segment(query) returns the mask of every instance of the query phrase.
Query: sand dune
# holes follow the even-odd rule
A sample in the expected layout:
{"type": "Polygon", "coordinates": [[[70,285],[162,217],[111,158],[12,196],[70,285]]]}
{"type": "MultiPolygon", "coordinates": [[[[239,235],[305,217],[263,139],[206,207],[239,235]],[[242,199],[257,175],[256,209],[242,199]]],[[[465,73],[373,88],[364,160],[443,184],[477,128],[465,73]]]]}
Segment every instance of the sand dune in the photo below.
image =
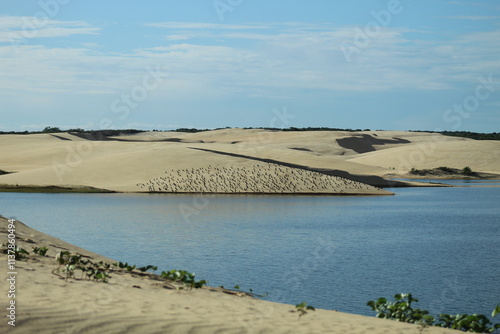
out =
{"type": "MultiPolygon", "coordinates": [[[[0,306],[3,313],[0,329],[1,333],[96,333],[246,333],[378,333],[382,334],[403,333],[421,333],[419,326],[399,322],[343,313],[330,310],[315,310],[299,318],[298,314],[290,312],[295,306],[269,302],[249,297],[240,297],[209,288],[190,290],[173,290],[165,288],[165,282],[148,275],[113,273],[109,283],[95,282],[82,279],[65,279],[51,273],[57,266],[54,256],[61,250],[68,250],[74,254],[79,253],[95,261],[114,262],[112,260],[85,250],[35,230],[17,221],[16,226],[16,245],[30,251],[35,247],[47,246],[49,250],[46,256],[31,254],[28,259],[16,261],[16,328],[9,327],[6,317],[8,298],[2,298],[0,306]]],[[[431,327],[425,329],[425,334],[457,333],[454,331],[431,327]]],[[[7,220],[0,216],[0,235],[3,240],[7,239],[6,232],[7,220]]],[[[7,284],[2,284],[0,293],[5,297],[8,289],[7,284]]],[[[7,264],[7,256],[0,253],[0,262],[7,264]]],[[[6,271],[2,271],[2,281],[6,282],[6,271]]]]}
{"type": "Polygon", "coordinates": [[[348,160],[349,161],[374,166],[379,166],[385,168],[389,168],[394,167],[397,172],[404,173],[410,168],[425,169],[440,167],[462,168],[468,165],[472,170],[481,172],[500,174],[500,143],[495,141],[456,140],[455,141],[435,142],[432,141],[409,145],[405,147],[396,147],[390,150],[382,150],[359,155],[348,160]]]}
{"type": "MultiPolygon", "coordinates": [[[[500,143],[496,141],[478,141],[435,134],[392,131],[347,132],[335,131],[304,132],[231,129],[224,129],[195,133],[165,132],[144,132],[133,135],[102,138],[65,133],[26,135],[0,135],[0,170],[14,173],[0,175],[0,184],[13,185],[30,185],[85,186],[116,191],[140,192],[149,189],[139,185],[157,181],[168,171],[173,173],[192,168],[240,168],[248,175],[255,175],[268,163],[281,167],[280,177],[275,178],[277,169],[269,170],[263,177],[270,180],[292,180],[302,169],[379,186],[388,185],[380,176],[391,174],[405,175],[411,168],[433,168],[443,166],[456,168],[471,167],[473,171],[500,174],[500,143]]],[[[314,183],[311,172],[310,179],[300,186],[301,181],[295,178],[296,192],[386,194],[383,190],[363,186],[359,183],[347,181],[333,184],[326,188],[312,189],[304,184],[314,183]]],[[[286,193],[293,188],[277,184],[265,192],[286,193]]],[[[246,178],[240,173],[236,181],[246,185],[246,178]]],[[[233,187],[221,190],[227,192],[243,192],[233,187]]],[[[208,192],[217,192],[214,188],[194,188],[208,192]]],[[[250,192],[259,192],[257,187],[250,192]]]]}
{"type": "Polygon", "coordinates": [[[196,193],[251,193],[268,194],[279,193],[283,194],[312,193],[339,194],[372,194],[380,190],[369,185],[336,176],[331,176],[316,172],[269,163],[261,163],[246,167],[235,167],[231,166],[215,167],[210,166],[206,167],[167,171],[165,176],[159,177],[144,183],[137,184],[140,188],[153,192],[196,193]]]}

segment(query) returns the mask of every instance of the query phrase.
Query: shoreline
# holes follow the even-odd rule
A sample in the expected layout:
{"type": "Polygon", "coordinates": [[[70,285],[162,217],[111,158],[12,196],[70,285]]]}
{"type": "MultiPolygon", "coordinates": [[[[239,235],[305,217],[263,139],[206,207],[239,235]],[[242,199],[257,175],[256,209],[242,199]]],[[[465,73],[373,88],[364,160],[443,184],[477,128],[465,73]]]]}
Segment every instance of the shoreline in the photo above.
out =
{"type": "Polygon", "coordinates": [[[395,194],[388,191],[385,193],[357,193],[343,192],[339,193],[323,192],[298,192],[294,193],[288,192],[173,192],[145,191],[136,192],[130,191],[117,191],[93,188],[88,190],[78,187],[73,188],[56,186],[31,186],[9,187],[4,187],[0,184],[0,193],[4,192],[21,193],[80,193],[123,194],[139,194],[190,195],[210,196],[227,195],[244,195],[267,196],[391,196],[395,194]]]}
{"type": "MultiPolygon", "coordinates": [[[[73,333],[91,333],[97,328],[103,333],[148,333],[152,332],[171,333],[258,333],[262,332],[283,333],[364,333],[387,334],[405,333],[418,334],[423,329],[418,325],[328,310],[317,309],[299,317],[294,306],[261,300],[231,290],[225,291],[208,287],[194,290],[168,288],[165,283],[151,275],[145,275],[138,272],[128,273],[113,272],[108,283],[89,281],[78,277],[66,279],[54,274],[57,264],[53,256],[60,251],[69,251],[95,261],[109,262],[113,260],[78,247],[31,228],[20,221],[14,220],[16,245],[31,252],[32,247],[49,247],[46,255],[30,254],[25,260],[15,260],[15,286],[16,292],[14,317],[17,330],[25,332],[50,333],[58,332],[73,333]]],[[[436,327],[427,327],[424,332],[431,334],[458,333],[452,330],[436,327]]],[[[0,216],[0,235],[4,243],[8,233],[6,218],[0,216]]],[[[1,331],[11,327],[8,323],[8,317],[2,316],[1,331]]],[[[7,285],[2,285],[2,295],[7,295],[7,285]]],[[[0,260],[7,262],[7,255],[1,253],[0,260]]],[[[2,309],[7,313],[5,299],[2,299],[2,309]]]]}
{"type": "Polygon", "coordinates": [[[234,192],[178,192],[156,191],[123,191],[99,188],[89,186],[77,185],[73,186],[47,185],[22,185],[0,184],[0,192],[27,193],[113,193],[117,194],[121,193],[126,194],[168,194],[173,195],[177,194],[182,195],[205,195],[209,196],[214,195],[267,195],[290,196],[386,196],[395,194],[385,189],[398,188],[425,187],[453,187],[452,185],[414,181],[405,181],[388,179],[386,187],[376,187],[384,191],[383,193],[365,192],[351,192],[343,190],[339,192],[329,192],[325,191],[309,192],[248,192],[244,191],[234,192]]]}
{"type": "Polygon", "coordinates": [[[12,185],[0,184],[0,192],[30,193],[118,193],[115,191],[86,186],[76,186],[68,187],[52,185],[43,186],[31,185],[12,185]]]}

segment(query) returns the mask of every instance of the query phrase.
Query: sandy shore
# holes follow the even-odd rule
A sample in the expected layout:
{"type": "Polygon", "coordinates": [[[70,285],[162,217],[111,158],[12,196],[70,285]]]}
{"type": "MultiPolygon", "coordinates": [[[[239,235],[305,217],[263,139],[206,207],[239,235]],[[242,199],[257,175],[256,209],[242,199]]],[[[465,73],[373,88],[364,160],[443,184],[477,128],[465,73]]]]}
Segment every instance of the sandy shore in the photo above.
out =
{"type": "MultiPolygon", "coordinates": [[[[60,250],[67,250],[74,254],[81,254],[94,261],[115,262],[109,259],[30,228],[21,222],[15,221],[16,245],[30,251],[35,247],[47,246],[49,250],[45,256],[30,254],[27,259],[15,261],[15,298],[7,298],[9,286],[2,283],[0,308],[4,314],[0,326],[0,332],[5,333],[145,333],[353,333],[395,333],[421,333],[419,326],[394,321],[337,312],[332,310],[322,310],[310,311],[302,317],[290,311],[296,308],[292,305],[273,303],[246,296],[239,296],[208,288],[188,290],[169,290],[165,281],[159,280],[150,275],[112,273],[109,283],[95,282],[82,279],[65,279],[51,273],[58,265],[54,257],[60,250]],[[7,309],[10,300],[15,300],[15,327],[8,325],[7,309]]],[[[0,216],[0,238],[3,243],[7,242],[7,220],[0,216]]],[[[13,275],[7,273],[7,255],[0,254],[2,268],[2,282],[13,275]]],[[[431,327],[425,329],[423,333],[457,333],[455,331],[431,327]]]]}

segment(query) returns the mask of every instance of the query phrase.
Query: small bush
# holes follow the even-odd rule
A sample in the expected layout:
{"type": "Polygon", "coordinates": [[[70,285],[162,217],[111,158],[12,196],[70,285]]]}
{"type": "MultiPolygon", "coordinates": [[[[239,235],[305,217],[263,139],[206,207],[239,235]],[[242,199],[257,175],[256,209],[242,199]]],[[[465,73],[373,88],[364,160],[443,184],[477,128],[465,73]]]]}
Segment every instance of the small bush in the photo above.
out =
{"type": "Polygon", "coordinates": [[[174,282],[181,282],[188,286],[190,289],[195,288],[201,288],[208,283],[204,280],[196,281],[195,278],[195,274],[193,273],[188,272],[184,270],[172,270],[167,272],[163,271],[160,275],[165,278],[174,282]]]}
{"type": "Polygon", "coordinates": [[[18,260],[22,260],[26,258],[30,253],[24,249],[16,246],[14,244],[10,243],[5,244],[1,243],[0,246],[2,248],[0,251],[5,254],[12,255],[14,255],[15,259],[18,260]]]}
{"type": "Polygon", "coordinates": [[[48,250],[48,248],[46,247],[33,247],[33,253],[43,256],[45,256],[48,250]]]}
{"type": "Polygon", "coordinates": [[[300,317],[308,313],[307,311],[315,311],[315,307],[308,305],[307,302],[303,302],[299,304],[296,304],[295,306],[295,310],[290,311],[293,312],[298,312],[299,314],[299,320],[300,318],[300,317]]]}
{"type": "Polygon", "coordinates": [[[376,301],[370,301],[366,304],[377,312],[377,317],[382,318],[396,320],[403,322],[414,323],[418,323],[423,322],[430,325],[434,320],[434,317],[428,315],[428,311],[417,308],[412,308],[412,302],[418,302],[418,299],[413,298],[412,294],[395,294],[395,302],[390,302],[385,298],[380,298],[376,301]]]}
{"type": "MultiPolygon", "coordinates": [[[[444,328],[457,329],[465,332],[484,333],[493,333],[496,329],[500,328],[500,324],[493,324],[486,316],[474,314],[461,314],[457,315],[441,314],[437,317],[430,315],[428,311],[412,307],[412,303],[419,301],[410,294],[395,294],[395,302],[390,302],[385,298],[380,298],[376,301],[368,301],[367,305],[377,312],[377,317],[382,318],[396,320],[403,322],[416,323],[426,326],[435,326],[444,328]]],[[[500,312],[500,304],[498,304],[492,314],[494,316],[500,312]]]]}
{"type": "Polygon", "coordinates": [[[467,175],[468,175],[468,176],[473,174],[473,173],[470,167],[467,166],[462,169],[462,174],[467,175]]]}
{"type": "Polygon", "coordinates": [[[68,251],[61,251],[56,255],[56,259],[60,266],[53,271],[53,274],[63,277],[67,280],[70,278],[75,278],[75,271],[79,269],[82,273],[82,279],[85,274],[88,280],[100,281],[107,283],[110,277],[109,275],[110,265],[102,261],[95,263],[88,259],[86,260],[82,259],[82,255],[76,255],[72,254],[68,251]],[[62,272],[65,276],[61,275],[62,272]]]}

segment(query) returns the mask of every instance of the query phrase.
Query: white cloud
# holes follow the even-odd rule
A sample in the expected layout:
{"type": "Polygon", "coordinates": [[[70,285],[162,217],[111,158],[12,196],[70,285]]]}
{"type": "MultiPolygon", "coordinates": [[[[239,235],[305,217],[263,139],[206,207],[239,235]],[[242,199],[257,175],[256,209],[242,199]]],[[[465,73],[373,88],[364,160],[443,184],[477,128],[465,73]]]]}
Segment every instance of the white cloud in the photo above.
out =
{"type": "MultiPolygon", "coordinates": [[[[294,92],[302,90],[339,91],[375,91],[397,89],[421,89],[425,90],[448,89],[468,81],[475,82],[477,75],[500,71],[500,62],[495,55],[500,54],[500,31],[478,32],[443,41],[433,40],[430,34],[402,28],[383,28],[370,40],[368,45],[354,54],[351,63],[347,62],[340,48],[344,44],[355,45],[356,27],[321,24],[302,24],[295,22],[273,26],[273,33],[254,29],[253,25],[230,26],[223,24],[189,23],[172,23],[154,24],[157,28],[172,29],[170,37],[154,47],[138,48],[129,52],[116,53],[96,52],[90,44],[82,48],[56,48],[40,45],[21,45],[19,55],[12,55],[8,46],[0,47],[0,72],[5,73],[0,79],[0,89],[5,91],[42,92],[50,94],[108,95],[112,97],[127,92],[141,81],[146,73],[145,67],[160,65],[171,75],[158,90],[176,99],[192,96],[281,96],[287,99],[286,91],[294,92]],[[202,43],[178,43],[194,36],[203,37],[202,43]],[[203,32],[191,31],[200,27],[210,29],[203,32]],[[190,30],[178,33],[177,28],[190,30]],[[406,36],[412,34],[411,40],[406,36]]],[[[44,32],[49,36],[62,36],[73,33],[91,33],[95,28],[79,22],[67,22],[44,32]]],[[[13,26],[13,21],[4,17],[3,26],[13,26]]]]}
{"type": "Polygon", "coordinates": [[[98,34],[101,28],[89,26],[87,23],[79,21],[61,21],[51,20],[47,17],[42,19],[39,17],[30,17],[0,16],[0,43],[10,42],[11,43],[22,40],[27,40],[35,38],[44,38],[65,37],[74,35],[89,34],[98,34]]]}
{"type": "Polygon", "coordinates": [[[193,38],[193,36],[192,35],[182,34],[171,34],[173,35],[168,35],[164,38],[167,40],[187,40],[193,38]]]}

